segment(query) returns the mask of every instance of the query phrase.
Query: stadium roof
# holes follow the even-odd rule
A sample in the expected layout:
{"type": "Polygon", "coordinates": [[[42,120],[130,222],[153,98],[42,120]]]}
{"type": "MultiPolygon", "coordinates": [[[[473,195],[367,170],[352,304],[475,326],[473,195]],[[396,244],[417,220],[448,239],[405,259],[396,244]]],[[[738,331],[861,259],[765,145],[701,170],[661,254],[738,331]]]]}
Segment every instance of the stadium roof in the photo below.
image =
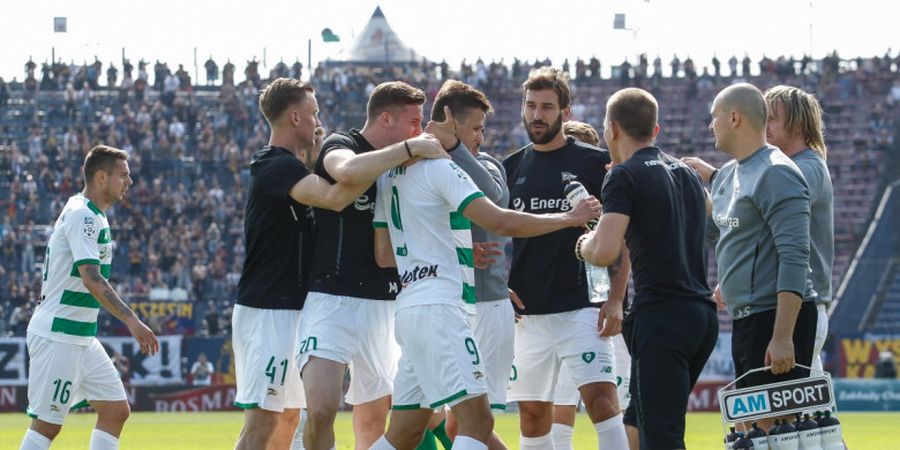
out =
{"type": "Polygon", "coordinates": [[[388,63],[405,63],[422,61],[422,56],[406,45],[392,29],[379,6],[375,10],[365,27],[356,37],[353,43],[349,47],[342,49],[335,60],[345,62],[377,64],[388,63]]]}

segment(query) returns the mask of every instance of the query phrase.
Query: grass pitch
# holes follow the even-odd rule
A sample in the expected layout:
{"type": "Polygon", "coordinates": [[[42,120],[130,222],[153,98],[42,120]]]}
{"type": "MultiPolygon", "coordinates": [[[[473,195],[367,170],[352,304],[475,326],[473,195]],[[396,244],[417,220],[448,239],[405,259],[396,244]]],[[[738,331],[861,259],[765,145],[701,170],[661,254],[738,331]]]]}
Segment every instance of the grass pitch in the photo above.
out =
{"type": "MultiPolygon", "coordinates": [[[[233,448],[242,425],[242,412],[164,413],[133,412],[126,426],[120,444],[121,449],[136,450],[189,450],[233,448]]],[[[900,450],[900,412],[889,413],[842,413],[840,417],[845,438],[852,450],[900,450]]],[[[687,447],[692,450],[719,450],[723,449],[720,416],[714,413],[692,413],[687,416],[687,447]]],[[[84,413],[69,415],[61,433],[52,445],[54,450],[87,448],[95,418],[94,414],[84,413]]],[[[16,449],[30,420],[24,413],[0,413],[0,449],[16,449]]],[[[515,413],[506,413],[496,417],[496,430],[511,449],[518,449],[518,419],[515,413]]],[[[579,414],[575,431],[574,449],[597,449],[595,433],[586,415],[579,414]]],[[[341,413],[336,421],[337,445],[338,450],[352,450],[354,445],[350,413],[341,413]]]]}

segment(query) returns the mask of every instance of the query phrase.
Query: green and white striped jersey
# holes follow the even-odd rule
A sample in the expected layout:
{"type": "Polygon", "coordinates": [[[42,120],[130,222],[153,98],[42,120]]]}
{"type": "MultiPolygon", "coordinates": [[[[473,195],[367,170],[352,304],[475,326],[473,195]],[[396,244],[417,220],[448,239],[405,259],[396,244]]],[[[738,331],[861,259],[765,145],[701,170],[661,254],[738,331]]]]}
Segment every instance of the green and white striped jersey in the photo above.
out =
{"type": "Polygon", "coordinates": [[[402,285],[397,301],[397,310],[412,305],[437,304],[457,304],[461,299],[470,312],[474,314],[475,295],[474,270],[470,222],[461,214],[470,202],[484,195],[456,164],[446,159],[422,161],[405,168],[398,166],[380,177],[377,186],[378,192],[373,227],[388,227],[402,285]]]}
{"type": "Polygon", "coordinates": [[[108,279],[110,272],[112,253],[111,237],[109,223],[105,214],[81,193],[70,198],[56,222],[47,247],[44,264],[42,291],[42,300],[36,309],[28,327],[28,332],[56,341],[84,345],[88,345],[97,333],[97,320],[100,304],[88,291],[81,278],[78,267],[85,264],[99,265],[102,276],[108,279]]]}

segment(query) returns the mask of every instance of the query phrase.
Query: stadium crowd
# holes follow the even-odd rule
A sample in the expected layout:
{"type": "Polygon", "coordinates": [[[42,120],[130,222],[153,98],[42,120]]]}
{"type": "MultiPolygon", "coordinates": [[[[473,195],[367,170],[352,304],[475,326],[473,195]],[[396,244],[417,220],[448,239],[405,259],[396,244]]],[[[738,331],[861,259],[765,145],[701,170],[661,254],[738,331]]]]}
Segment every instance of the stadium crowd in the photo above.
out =
{"type": "MultiPolygon", "coordinates": [[[[278,62],[266,75],[257,60],[246,62],[243,82],[235,78],[236,65],[229,60],[221,67],[211,58],[204,64],[206,83],[199,86],[182,64],[174,72],[164,63],[122,61],[120,69],[109,63],[104,74],[102,62],[87,64],[42,63],[26,62],[24,82],[0,82],[0,207],[6,212],[0,224],[0,335],[24,336],[30,315],[40,295],[41,265],[50,227],[69,196],[81,190],[80,165],[88,149],[100,142],[128,150],[135,183],[123,202],[110,211],[115,249],[112,280],[117,291],[127,299],[184,299],[197,305],[194,325],[171,316],[149,318],[149,325],[159,334],[199,332],[213,335],[230,332],[231,310],[244,256],[242,220],[250,155],[266,143],[268,128],[258,110],[257,96],[269,79],[301,76],[303,64],[278,62]]],[[[577,94],[595,87],[640,86],[664,97],[698,102],[708,112],[708,99],[716,90],[736,80],[748,80],[762,86],[779,83],[792,84],[817,94],[825,105],[873,97],[878,98],[864,126],[849,130],[859,155],[849,167],[832,166],[837,185],[844,170],[877,166],[893,143],[900,91],[900,54],[847,60],[833,54],[821,60],[764,57],[755,68],[749,58],[714,59],[701,69],[689,56],[682,61],[676,55],[664,69],[662,59],[641,56],[634,65],[627,60],[604,73],[598,59],[563,61],[560,66],[574,75],[574,117],[599,126],[606,96],[577,94]]],[[[445,63],[425,62],[388,68],[346,64],[321,64],[310,74],[320,103],[322,121],[328,132],[360,126],[365,117],[364,101],[378,83],[396,78],[423,88],[431,99],[444,78],[459,78],[485,91],[498,108],[497,116],[489,120],[483,149],[501,157],[528,142],[517,113],[522,83],[532,66],[551,65],[552,61],[485,62],[479,58],[474,64],[465,61],[454,71],[445,63]]],[[[706,129],[689,125],[668,144],[674,154],[685,153],[709,139],[695,138],[706,129]]],[[[100,332],[125,333],[108,314],[102,312],[100,332]]],[[[865,229],[850,230],[858,240],[865,229]]],[[[696,124],[708,123],[705,115],[696,124]]]]}

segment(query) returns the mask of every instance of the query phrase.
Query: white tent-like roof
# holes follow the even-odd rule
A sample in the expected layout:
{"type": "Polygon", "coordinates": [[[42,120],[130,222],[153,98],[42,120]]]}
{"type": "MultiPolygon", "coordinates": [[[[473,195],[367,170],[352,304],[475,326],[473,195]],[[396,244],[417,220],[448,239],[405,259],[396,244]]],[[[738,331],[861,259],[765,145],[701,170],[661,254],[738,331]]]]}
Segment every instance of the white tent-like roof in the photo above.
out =
{"type": "Polygon", "coordinates": [[[401,63],[418,62],[422,60],[422,56],[404,43],[389,25],[380,7],[378,6],[362,31],[357,35],[353,43],[347,48],[341,50],[336,60],[346,62],[375,63],[401,63]]]}

